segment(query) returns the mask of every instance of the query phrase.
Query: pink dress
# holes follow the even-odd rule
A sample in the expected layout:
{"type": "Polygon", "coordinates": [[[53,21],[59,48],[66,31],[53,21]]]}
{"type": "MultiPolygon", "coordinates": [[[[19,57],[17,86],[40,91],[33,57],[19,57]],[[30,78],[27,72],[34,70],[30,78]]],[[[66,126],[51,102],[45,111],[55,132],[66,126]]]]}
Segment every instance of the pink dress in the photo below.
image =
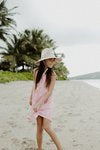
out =
{"type": "Polygon", "coordinates": [[[29,114],[28,118],[30,121],[35,120],[32,118],[37,118],[38,116],[38,115],[48,119],[51,123],[52,120],[52,115],[54,103],[52,96],[52,94],[50,95],[45,104],[42,105],[40,109],[36,112],[34,112],[33,107],[40,99],[47,91],[48,90],[45,85],[46,81],[45,83],[46,79],[46,74],[45,74],[48,68],[47,68],[42,75],[42,76],[39,83],[38,82],[37,87],[35,91],[33,92],[32,97],[32,101],[31,110],[29,114]]]}

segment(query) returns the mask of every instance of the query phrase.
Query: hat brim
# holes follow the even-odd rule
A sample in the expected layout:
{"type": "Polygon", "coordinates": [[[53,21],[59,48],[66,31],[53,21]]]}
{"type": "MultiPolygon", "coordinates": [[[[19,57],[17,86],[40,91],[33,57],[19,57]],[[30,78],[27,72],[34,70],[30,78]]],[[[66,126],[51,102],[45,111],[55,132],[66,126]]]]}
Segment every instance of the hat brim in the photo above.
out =
{"type": "MultiPolygon", "coordinates": [[[[62,58],[60,57],[53,57],[51,58],[55,58],[55,63],[60,63],[58,62],[62,61],[62,58]]],[[[44,59],[39,59],[39,60],[34,63],[36,64],[40,63],[40,61],[46,60],[44,59]]],[[[45,58],[48,59],[50,58],[45,58]]]]}

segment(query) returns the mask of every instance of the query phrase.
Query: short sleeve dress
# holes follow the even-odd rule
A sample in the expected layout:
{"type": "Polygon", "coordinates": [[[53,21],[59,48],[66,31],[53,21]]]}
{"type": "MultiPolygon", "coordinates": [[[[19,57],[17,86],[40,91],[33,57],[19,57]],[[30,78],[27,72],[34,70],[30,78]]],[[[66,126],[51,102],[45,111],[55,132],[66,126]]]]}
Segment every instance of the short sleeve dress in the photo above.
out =
{"type": "MultiPolygon", "coordinates": [[[[46,72],[48,68],[47,68],[42,75],[42,76],[38,84],[37,85],[36,91],[35,89],[32,95],[32,105],[29,107],[31,107],[30,112],[27,118],[28,119],[31,121],[35,120],[34,119],[35,117],[35,119],[39,116],[41,116],[48,119],[51,123],[52,119],[52,115],[54,106],[53,95],[53,91],[52,93],[47,100],[46,103],[43,104],[40,109],[36,112],[34,112],[33,107],[40,99],[47,91],[48,90],[45,85],[46,85],[46,72]]],[[[56,74],[56,78],[57,80],[57,76],[56,74]]]]}

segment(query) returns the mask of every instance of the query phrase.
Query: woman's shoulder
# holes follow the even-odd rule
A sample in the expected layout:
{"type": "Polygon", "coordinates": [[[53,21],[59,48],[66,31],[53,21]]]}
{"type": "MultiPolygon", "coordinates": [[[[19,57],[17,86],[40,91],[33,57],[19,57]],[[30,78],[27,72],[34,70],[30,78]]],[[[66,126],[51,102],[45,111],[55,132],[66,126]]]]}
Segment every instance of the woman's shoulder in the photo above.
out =
{"type": "Polygon", "coordinates": [[[36,80],[37,72],[38,72],[38,68],[34,68],[33,70],[34,74],[35,81],[36,80]]]}
{"type": "Polygon", "coordinates": [[[55,71],[53,69],[52,76],[55,76],[57,81],[58,77],[55,71]]]}
{"type": "Polygon", "coordinates": [[[34,68],[33,71],[33,72],[37,72],[38,70],[38,68],[34,68]]]}

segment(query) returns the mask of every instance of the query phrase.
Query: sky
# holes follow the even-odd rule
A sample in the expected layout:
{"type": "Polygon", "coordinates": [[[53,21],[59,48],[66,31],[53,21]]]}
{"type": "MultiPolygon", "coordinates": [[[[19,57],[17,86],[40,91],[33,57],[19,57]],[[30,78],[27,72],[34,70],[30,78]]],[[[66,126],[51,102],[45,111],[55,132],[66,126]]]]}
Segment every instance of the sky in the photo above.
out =
{"type": "Polygon", "coordinates": [[[17,23],[17,29],[18,31],[22,31],[27,28],[30,29],[36,28],[41,29],[43,29],[45,33],[49,35],[55,41],[57,46],[56,52],[61,52],[65,54],[65,58],[63,60],[64,63],[70,72],[69,77],[93,72],[100,71],[100,0],[69,0],[20,0],[13,0],[15,1],[8,0],[7,4],[9,8],[14,7],[12,6],[17,6],[19,7],[15,11],[19,13],[14,16],[14,17],[17,23]]]}

